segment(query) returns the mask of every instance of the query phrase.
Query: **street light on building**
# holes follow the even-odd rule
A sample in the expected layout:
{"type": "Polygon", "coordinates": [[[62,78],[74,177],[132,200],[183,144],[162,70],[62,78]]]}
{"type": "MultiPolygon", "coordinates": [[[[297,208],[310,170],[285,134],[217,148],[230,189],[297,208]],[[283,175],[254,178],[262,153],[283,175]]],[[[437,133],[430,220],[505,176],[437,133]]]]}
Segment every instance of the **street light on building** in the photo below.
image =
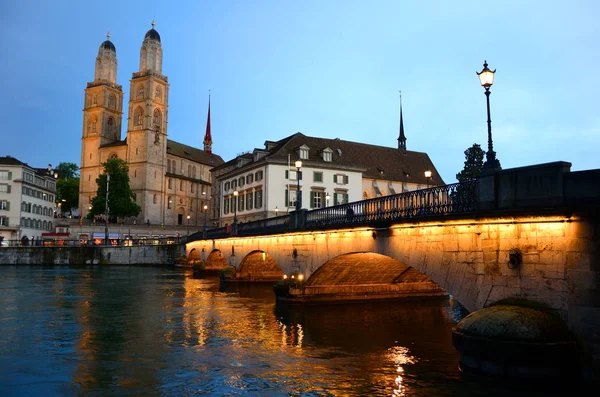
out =
{"type": "Polygon", "coordinates": [[[204,211],[204,222],[203,233],[203,237],[206,238],[207,234],[207,214],[208,206],[206,203],[203,207],[204,211]]]}
{"type": "Polygon", "coordinates": [[[488,150],[486,154],[486,160],[482,167],[485,169],[497,170],[501,169],[500,163],[496,157],[496,154],[493,149],[493,145],[490,112],[490,102],[489,98],[490,94],[490,88],[493,84],[496,70],[491,71],[488,67],[487,61],[484,61],[484,67],[481,72],[476,72],[479,78],[481,85],[485,88],[485,92],[487,105],[487,114],[488,136],[488,150]]]}
{"type": "Polygon", "coordinates": [[[189,231],[190,223],[191,216],[189,215],[187,215],[187,235],[189,235],[189,231]]]}
{"type": "Polygon", "coordinates": [[[233,227],[232,231],[235,235],[237,231],[237,200],[239,193],[237,190],[234,190],[233,195],[235,200],[234,209],[234,214],[233,227]]]}
{"type": "Polygon", "coordinates": [[[279,209],[277,205],[275,208],[275,215],[277,218],[278,215],[279,209]]]}
{"type": "Polygon", "coordinates": [[[297,172],[296,176],[297,182],[297,188],[296,207],[296,211],[298,211],[301,209],[302,205],[301,193],[300,188],[300,179],[301,175],[300,170],[302,166],[302,162],[301,160],[297,160],[295,161],[295,165],[297,172]]]}

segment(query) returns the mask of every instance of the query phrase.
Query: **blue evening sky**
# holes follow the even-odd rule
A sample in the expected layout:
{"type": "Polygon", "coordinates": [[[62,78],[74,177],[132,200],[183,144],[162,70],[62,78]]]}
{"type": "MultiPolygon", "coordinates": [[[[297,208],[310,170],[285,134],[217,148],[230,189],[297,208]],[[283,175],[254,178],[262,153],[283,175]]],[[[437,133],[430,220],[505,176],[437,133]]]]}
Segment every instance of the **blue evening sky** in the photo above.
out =
{"type": "Polygon", "coordinates": [[[299,131],[309,135],[397,147],[399,94],[402,89],[404,122],[408,149],[428,153],[447,184],[455,181],[455,174],[463,168],[464,150],[476,142],[487,148],[485,95],[476,75],[485,59],[498,74],[490,96],[494,147],[504,168],[561,160],[572,162],[574,170],[600,168],[600,115],[598,111],[600,50],[598,45],[600,5],[597,1],[343,1],[339,0],[269,1],[58,1],[4,0],[0,17],[0,74],[1,104],[0,156],[10,155],[39,168],[65,161],[79,164],[84,87],[93,79],[96,53],[109,30],[119,61],[117,82],[123,86],[127,101],[131,73],[139,70],[139,49],[153,18],[163,41],[163,71],[170,81],[169,138],[201,149],[205,128],[209,88],[212,93],[212,121],[213,151],[228,160],[240,153],[262,146],[265,140],[278,140],[299,131]]]}

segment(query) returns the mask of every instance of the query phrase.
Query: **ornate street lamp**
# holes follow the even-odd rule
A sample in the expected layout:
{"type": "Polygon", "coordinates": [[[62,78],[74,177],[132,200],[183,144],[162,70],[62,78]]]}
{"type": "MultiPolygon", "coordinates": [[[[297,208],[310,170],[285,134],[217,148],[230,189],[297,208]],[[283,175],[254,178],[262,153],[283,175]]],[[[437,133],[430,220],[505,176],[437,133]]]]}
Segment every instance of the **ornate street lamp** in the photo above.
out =
{"type": "Polygon", "coordinates": [[[491,127],[490,106],[489,98],[490,94],[490,88],[493,84],[496,70],[491,71],[488,67],[487,61],[484,61],[484,67],[481,72],[476,72],[479,78],[481,84],[485,89],[485,93],[487,101],[487,114],[488,136],[488,150],[486,154],[486,160],[482,167],[485,169],[497,170],[501,169],[500,163],[496,156],[496,154],[493,149],[492,131],[491,127]]]}
{"type": "Polygon", "coordinates": [[[296,160],[295,162],[295,166],[297,170],[296,178],[297,180],[297,190],[296,207],[296,211],[300,210],[302,205],[301,201],[300,180],[300,170],[302,166],[302,161],[300,160],[296,160]]]}
{"type": "Polygon", "coordinates": [[[427,188],[429,188],[429,183],[432,176],[432,172],[430,170],[426,170],[424,173],[425,177],[427,181],[427,188]]]}

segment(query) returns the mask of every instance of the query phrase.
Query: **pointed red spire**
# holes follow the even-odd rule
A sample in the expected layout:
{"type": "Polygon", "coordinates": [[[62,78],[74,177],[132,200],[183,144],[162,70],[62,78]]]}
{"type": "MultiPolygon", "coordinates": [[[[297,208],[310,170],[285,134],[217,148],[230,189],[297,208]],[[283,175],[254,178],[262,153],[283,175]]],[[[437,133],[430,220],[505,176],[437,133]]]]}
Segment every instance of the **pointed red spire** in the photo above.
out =
{"type": "Polygon", "coordinates": [[[204,143],[204,151],[208,153],[212,153],[212,140],[211,133],[210,112],[210,94],[209,94],[208,115],[207,120],[206,131],[203,143],[204,143]]]}

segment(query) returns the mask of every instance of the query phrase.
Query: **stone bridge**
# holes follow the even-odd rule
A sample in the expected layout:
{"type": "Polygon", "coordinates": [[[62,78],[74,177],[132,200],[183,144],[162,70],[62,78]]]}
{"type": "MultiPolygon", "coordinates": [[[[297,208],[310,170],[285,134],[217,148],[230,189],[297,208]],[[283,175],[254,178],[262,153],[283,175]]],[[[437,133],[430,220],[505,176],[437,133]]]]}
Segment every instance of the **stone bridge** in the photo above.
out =
{"type": "Polygon", "coordinates": [[[302,223],[311,217],[302,211],[291,215],[290,227],[264,227],[243,236],[236,233],[210,237],[198,234],[192,236],[186,247],[187,255],[200,255],[210,266],[223,267],[226,263],[235,267],[237,279],[254,280],[276,280],[293,273],[307,279],[306,286],[314,288],[322,288],[380,284],[398,284],[404,276],[411,280],[431,281],[449,293],[471,312],[505,298],[518,298],[542,303],[557,311],[573,329],[582,334],[593,348],[596,359],[600,356],[600,285],[598,256],[600,243],[600,170],[569,172],[570,163],[559,162],[507,170],[480,177],[475,184],[476,205],[462,212],[438,211],[439,208],[456,208],[458,193],[446,194],[447,200],[438,200],[440,207],[434,211],[430,204],[423,216],[413,212],[398,218],[384,217],[362,224],[325,224],[311,228],[302,223]]]}

